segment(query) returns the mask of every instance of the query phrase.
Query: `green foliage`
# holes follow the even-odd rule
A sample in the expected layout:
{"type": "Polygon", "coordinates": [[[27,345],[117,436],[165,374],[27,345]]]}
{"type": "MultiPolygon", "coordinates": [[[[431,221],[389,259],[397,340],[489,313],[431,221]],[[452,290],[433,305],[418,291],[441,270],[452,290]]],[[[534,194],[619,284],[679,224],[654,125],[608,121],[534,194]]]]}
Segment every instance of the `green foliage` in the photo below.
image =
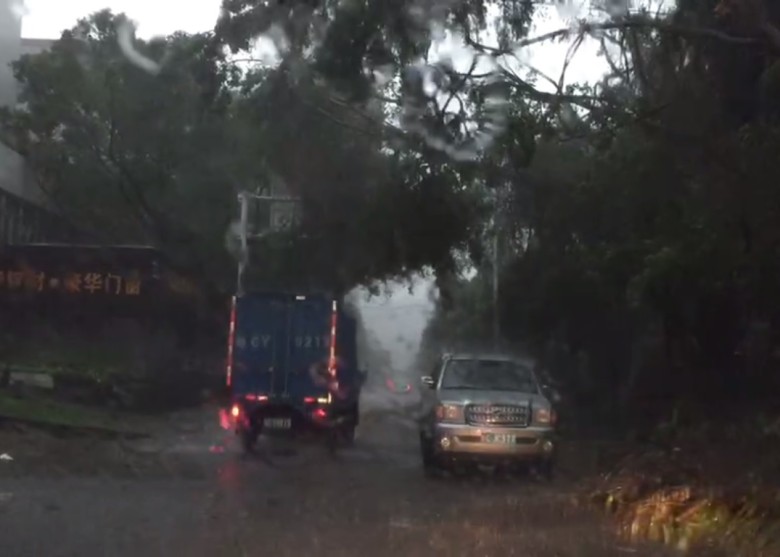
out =
{"type": "Polygon", "coordinates": [[[481,198],[473,192],[474,172],[439,155],[392,143],[381,106],[333,94],[345,88],[355,92],[364,74],[360,65],[347,65],[352,47],[345,39],[362,17],[372,17],[379,26],[387,6],[377,3],[360,12],[342,12],[314,57],[285,60],[278,68],[252,68],[242,73],[226,59],[222,44],[241,46],[263,26],[260,2],[251,14],[235,1],[225,6],[242,14],[219,22],[216,36],[178,34],[150,41],[132,40],[131,53],[126,45],[127,18],[105,11],[94,14],[63,34],[50,51],[22,58],[14,67],[22,88],[22,107],[2,113],[4,135],[27,157],[44,187],[66,215],[91,230],[100,242],[156,244],[176,263],[229,291],[234,281],[235,261],[227,254],[226,235],[230,222],[237,218],[236,192],[278,177],[302,200],[304,218],[301,228],[290,233],[274,233],[253,244],[248,279],[249,288],[323,288],[345,291],[353,286],[433,267],[444,273],[455,267],[455,253],[466,248],[480,228],[481,198]],[[324,72],[329,76],[324,84],[317,76],[324,72]]]}
{"type": "Polygon", "coordinates": [[[222,237],[234,210],[234,188],[244,166],[237,160],[243,154],[236,129],[241,124],[232,112],[227,84],[232,70],[212,46],[209,37],[178,34],[149,42],[133,41],[137,54],[159,63],[159,72],[149,72],[136,64],[120,47],[120,35],[129,23],[124,16],[104,11],[83,20],[62,35],[49,51],[24,57],[13,66],[21,87],[21,108],[3,111],[3,126],[12,136],[16,147],[28,158],[42,185],[65,215],[93,232],[94,237],[105,242],[154,244],[164,249],[174,262],[218,282],[227,260],[222,237]]]}

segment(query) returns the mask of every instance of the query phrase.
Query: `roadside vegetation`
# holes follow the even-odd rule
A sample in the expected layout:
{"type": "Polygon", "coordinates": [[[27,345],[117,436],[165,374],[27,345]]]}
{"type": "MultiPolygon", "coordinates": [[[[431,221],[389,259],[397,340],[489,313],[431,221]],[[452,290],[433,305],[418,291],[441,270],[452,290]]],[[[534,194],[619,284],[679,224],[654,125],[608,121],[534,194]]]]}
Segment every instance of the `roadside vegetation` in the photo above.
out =
{"type": "Polygon", "coordinates": [[[49,396],[12,394],[0,392],[0,423],[11,420],[59,429],[75,429],[107,434],[136,436],[145,434],[142,421],[132,414],[97,408],[91,408],[80,404],[66,403],[49,396]]]}

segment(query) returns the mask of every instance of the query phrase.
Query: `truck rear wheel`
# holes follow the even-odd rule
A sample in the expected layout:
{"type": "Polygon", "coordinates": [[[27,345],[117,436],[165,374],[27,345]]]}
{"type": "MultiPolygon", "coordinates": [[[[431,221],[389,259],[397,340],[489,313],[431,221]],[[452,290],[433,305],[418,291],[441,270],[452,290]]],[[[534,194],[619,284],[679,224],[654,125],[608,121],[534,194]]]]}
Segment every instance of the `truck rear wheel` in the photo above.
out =
{"type": "Polygon", "coordinates": [[[345,426],[341,432],[344,445],[349,447],[353,446],[355,442],[355,438],[356,428],[355,424],[350,424],[345,426]]]}
{"type": "Polygon", "coordinates": [[[242,449],[244,453],[253,453],[255,449],[257,442],[258,435],[254,431],[250,429],[245,429],[239,432],[239,437],[242,449]]]}
{"type": "Polygon", "coordinates": [[[434,450],[432,441],[421,434],[420,437],[420,446],[423,471],[426,477],[433,478],[439,477],[444,470],[441,461],[436,456],[434,450]]]}
{"type": "Polygon", "coordinates": [[[249,424],[247,424],[238,431],[238,434],[242,449],[244,453],[251,453],[255,450],[260,433],[260,429],[257,425],[255,420],[251,420],[249,424]]]}

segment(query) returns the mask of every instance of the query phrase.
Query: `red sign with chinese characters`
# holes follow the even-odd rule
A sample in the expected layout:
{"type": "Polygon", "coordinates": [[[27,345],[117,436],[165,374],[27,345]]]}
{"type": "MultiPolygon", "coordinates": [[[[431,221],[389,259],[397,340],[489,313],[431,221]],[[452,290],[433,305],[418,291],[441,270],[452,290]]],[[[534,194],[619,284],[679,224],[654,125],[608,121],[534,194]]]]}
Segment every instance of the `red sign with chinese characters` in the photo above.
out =
{"type": "Polygon", "coordinates": [[[14,269],[6,270],[0,269],[0,289],[12,291],[42,292],[49,291],[76,294],[105,294],[119,296],[137,296],[141,294],[142,282],[138,273],[119,274],[95,272],[73,272],[62,275],[53,275],[49,276],[44,272],[31,269],[14,269]]]}
{"type": "Polygon", "coordinates": [[[133,297],[152,294],[153,290],[162,293],[160,254],[154,248],[140,247],[110,247],[59,245],[20,245],[16,246],[4,246],[0,251],[0,295],[35,293],[58,295],[95,297],[99,296],[122,297],[133,297]]]}

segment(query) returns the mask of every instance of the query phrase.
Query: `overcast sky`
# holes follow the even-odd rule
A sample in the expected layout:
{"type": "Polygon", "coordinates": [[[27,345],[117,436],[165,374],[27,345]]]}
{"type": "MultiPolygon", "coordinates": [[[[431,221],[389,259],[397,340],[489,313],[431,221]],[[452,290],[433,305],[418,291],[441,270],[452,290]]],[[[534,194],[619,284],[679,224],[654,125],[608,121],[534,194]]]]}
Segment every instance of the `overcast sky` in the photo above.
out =
{"type": "Polygon", "coordinates": [[[58,38],[62,30],[71,27],[79,19],[89,14],[108,7],[117,12],[124,12],[138,23],[138,35],[145,38],[157,35],[165,35],[178,30],[197,32],[212,29],[219,13],[221,0],[19,0],[20,5],[24,4],[23,36],[37,38],[58,38]]]}

